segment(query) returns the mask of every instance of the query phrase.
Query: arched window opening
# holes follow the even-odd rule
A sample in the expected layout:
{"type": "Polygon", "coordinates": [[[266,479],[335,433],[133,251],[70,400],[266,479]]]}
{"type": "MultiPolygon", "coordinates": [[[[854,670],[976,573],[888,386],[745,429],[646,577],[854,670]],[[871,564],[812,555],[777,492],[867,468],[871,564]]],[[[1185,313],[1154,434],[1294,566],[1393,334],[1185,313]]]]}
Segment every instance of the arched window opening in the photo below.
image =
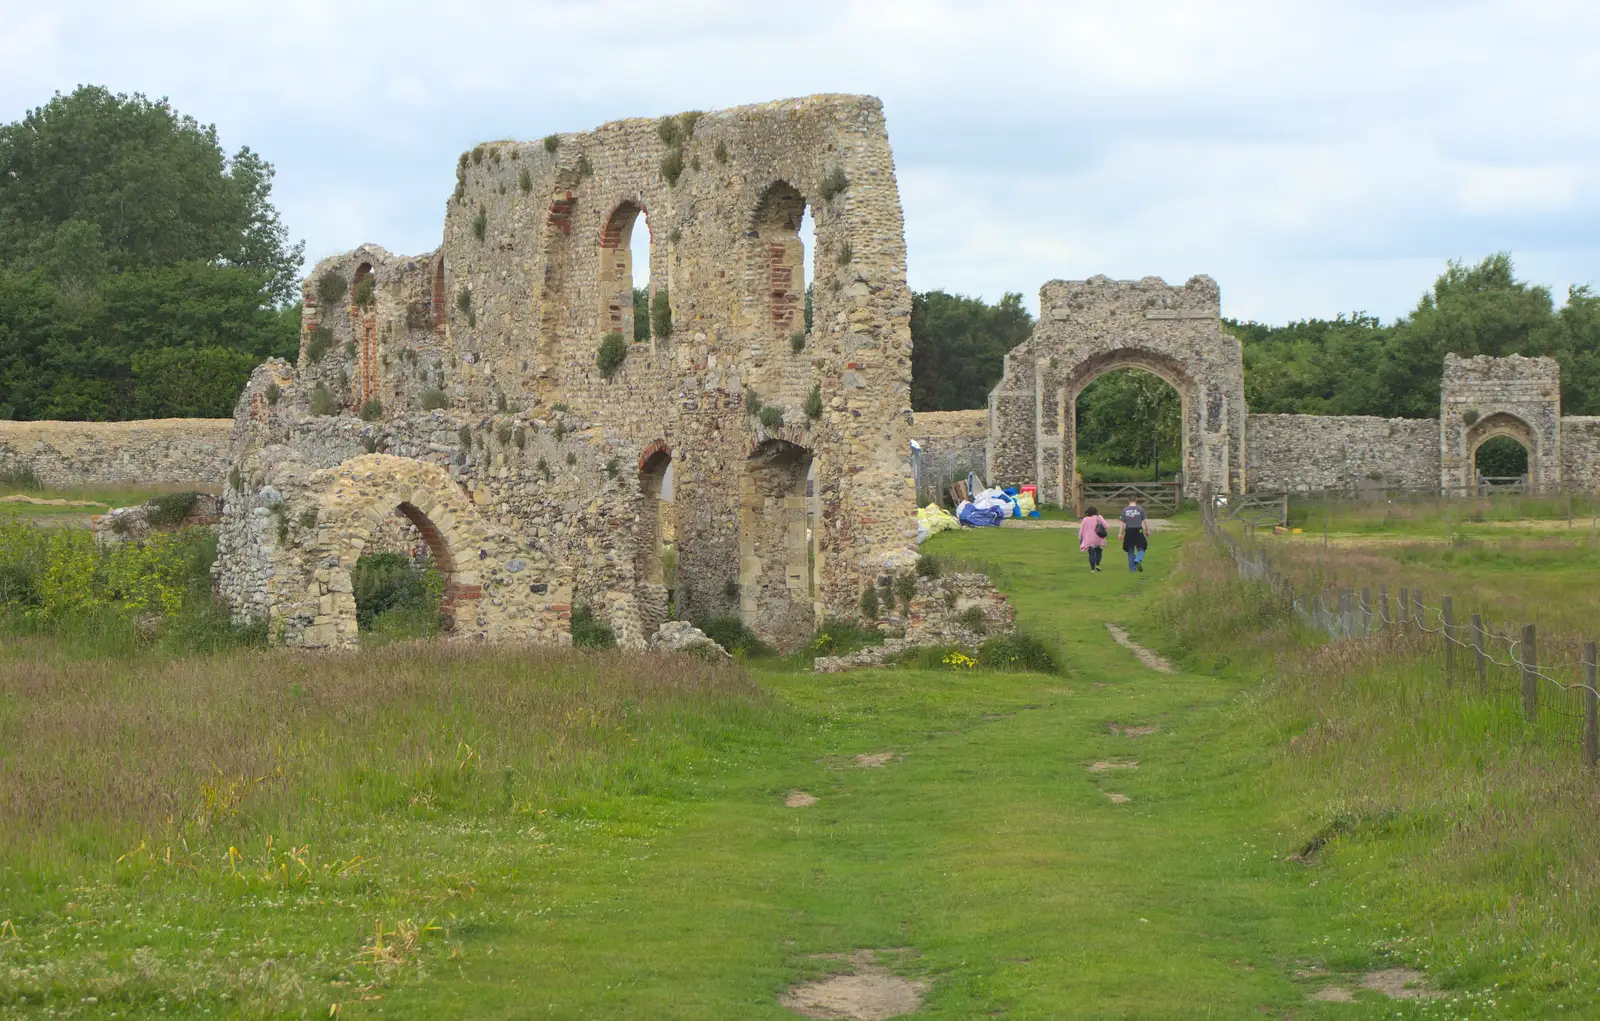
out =
{"type": "Polygon", "coordinates": [[[794,188],[781,180],[768,188],[757,207],[754,226],[759,243],[757,279],[766,282],[767,319],[775,338],[790,339],[805,332],[805,294],[806,290],[805,249],[800,232],[807,208],[806,199],[794,188]]]}
{"type": "Polygon", "coordinates": [[[803,330],[809,338],[814,329],[814,293],[815,283],[819,278],[819,268],[817,264],[817,250],[815,234],[815,221],[809,206],[804,209],[798,233],[802,254],[802,265],[809,267],[803,280],[803,330]]]}
{"type": "Polygon", "coordinates": [[[808,640],[815,628],[813,560],[808,487],[813,455],[806,448],[780,440],[766,440],[747,458],[740,486],[740,543],[739,610],[741,617],[765,639],[783,649],[794,648],[808,640]]]}
{"type": "Polygon", "coordinates": [[[1122,368],[1105,373],[1084,386],[1077,396],[1075,412],[1075,469],[1083,482],[1171,481],[1182,468],[1183,412],[1181,396],[1169,382],[1150,372],[1134,368],[1122,368]]]}
{"type": "Polygon", "coordinates": [[[358,629],[365,644],[434,636],[454,626],[455,593],[452,578],[454,568],[449,551],[435,525],[412,504],[402,502],[368,540],[351,573],[358,629]]]}
{"type": "Polygon", "coordinates": [[[677,533],[676,508],[672,498],[672,453],[663,446],[647,453],[638,466],[638,491],[642,505],[638,511],[638,574],[644,583],[662,587],[669,600],[675,587],[677,562],[674,552],[674,543],[677,533]]]}
{"type": "Polygon", "coordinates": [[[363,262],[357,268],[352,278],[350,290],[351,301],[354,305],[365,307],[371,305],[376,283],[373,267],[369,262],[363,262]]]}
{"type": "Polygon", "coordinates": [[[1508,487],[1525,483],[1529,468],[1529,450],[1520,440],[1508,434],[1492,435],[1480,444],[1474,452],[1475,473],[1481,485],[1492,487],[1508,487]]]}
{"type": "Polygon", "coordinates": [[[646,212],[634,202],[624,201],[612,212],[601,234],[600,273],[601,320],[605,334],[615,332],[632,341],[638,342],[650,339],[651,259],[651,233],[646,212]]]}

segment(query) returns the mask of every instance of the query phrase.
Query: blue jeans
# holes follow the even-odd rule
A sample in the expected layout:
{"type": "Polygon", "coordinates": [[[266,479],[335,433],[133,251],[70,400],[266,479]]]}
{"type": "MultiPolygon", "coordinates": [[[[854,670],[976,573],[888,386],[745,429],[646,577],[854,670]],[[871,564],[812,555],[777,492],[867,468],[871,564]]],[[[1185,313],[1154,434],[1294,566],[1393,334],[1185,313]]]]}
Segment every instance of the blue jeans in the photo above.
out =
{"type": "Polygon", "coordinates": [[[1145,550],[1136,548],[1127,552],[1129,571],[1133,572],[1138,570],[1138,565],[1142,562],[1145,550]]]}

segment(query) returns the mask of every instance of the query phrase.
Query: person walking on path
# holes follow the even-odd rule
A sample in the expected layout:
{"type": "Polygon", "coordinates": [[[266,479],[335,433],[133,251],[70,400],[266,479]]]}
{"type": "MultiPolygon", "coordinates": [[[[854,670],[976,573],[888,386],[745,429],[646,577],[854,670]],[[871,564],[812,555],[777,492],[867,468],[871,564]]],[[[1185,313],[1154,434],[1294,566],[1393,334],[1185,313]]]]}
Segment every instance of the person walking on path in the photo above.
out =
{"type": "Polygon", "coordinates": [[[1119,521],[1123,550],[1127,553],[1130,572],[1143,572],[1142,562],[1148,545],[1146,532],[1147,521],[1145,512],[1139,505],[1138,498],[1130,498],[1127,507],[1122,511],[1119,521]]]}
{"type": "Polygon", "coordinates": [[[1091,572],[1100,572],[1100,565],[1108,533],[1108,527],[1104,519],[1092,505],[1085,510],[1085,514],[1080,523],[1080,549],[1087,552],[1091,572]]]}

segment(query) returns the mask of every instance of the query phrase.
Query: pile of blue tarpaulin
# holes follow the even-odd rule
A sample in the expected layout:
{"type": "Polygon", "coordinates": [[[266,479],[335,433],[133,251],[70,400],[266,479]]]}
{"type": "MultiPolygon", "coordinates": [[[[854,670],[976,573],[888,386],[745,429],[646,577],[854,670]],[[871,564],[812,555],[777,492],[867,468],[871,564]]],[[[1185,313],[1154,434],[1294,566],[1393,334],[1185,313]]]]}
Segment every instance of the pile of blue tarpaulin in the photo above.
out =
{"type": "Polygon", "coordinates": [[[973,499],[962,502],[956,509],[956,518],[964,524],[976,527],[998,526],[1004,518],[1021,516],[1014,496],[997,487],[980,491],[973,499]]]}

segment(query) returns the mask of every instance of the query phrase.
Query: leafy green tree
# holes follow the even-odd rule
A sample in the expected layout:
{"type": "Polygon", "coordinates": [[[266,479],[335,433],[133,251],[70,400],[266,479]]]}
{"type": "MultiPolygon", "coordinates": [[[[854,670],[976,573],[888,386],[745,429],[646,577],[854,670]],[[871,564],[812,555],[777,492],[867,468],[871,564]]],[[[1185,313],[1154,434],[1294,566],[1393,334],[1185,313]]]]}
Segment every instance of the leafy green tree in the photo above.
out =
{"type": "Polygon", "coordinates": [[[59,94],[18,121],[0,127],[0,263],[13,267],[59,269],[66,253],[115,271],[197,261],[252,270],[263,279],[267,296],[278,304],[291,299],[304,246],[288,244],[286,231],[270,201],[273,167],[246,147],[228,158],[217,140],[216,129],[175,112],[166,101],[152,101],[141,95],[115,95],[98,86],[81,86],[69,95],[59,94]]]}
{"type": "Polygon", "coordinates": [[[648,288],[634,287],[632,291],[633,303],[633,341],[638,342],[648,341],[650,335],[650,298],[648,288]]]}
{"type": "Polygon", "coordinates": [[[227,158],[213,129],[177,114],[166,104],[83,86],[68,96],[60,95],[15,123],[0,126],[0,416],[25,419],[56,418],[100,420],[197,415],[227,417],[252,367],[271,354],[292,357],[298,345],[299,307],[285,303],[293,292],[302,246],[290,246],[270,199],[272,167],[246,148],[227,158]]]}
{"type": "Polygon", "coordinates": [[[1091,382],[1079,393],[1077,415],[1077,448],[1079,459],[1121,466],[1149,467],[1152,479],[1180,470],[1181,422],[1181,398],[1171,385],[1151,373],[1130,369],[1109,372],[1091,382]]]}
{"type": "Polygon", "coordinates": [[[935,290],[913,294],[911,325],[913,343],[911,397],[913,410],[936,411],[985,408],[988,395],[1003,373],[1003,356],[1032,333],[1033,318],[1022,303],[1021,293],[1006,293],[995,306],[978,299],[935,290]]]}

